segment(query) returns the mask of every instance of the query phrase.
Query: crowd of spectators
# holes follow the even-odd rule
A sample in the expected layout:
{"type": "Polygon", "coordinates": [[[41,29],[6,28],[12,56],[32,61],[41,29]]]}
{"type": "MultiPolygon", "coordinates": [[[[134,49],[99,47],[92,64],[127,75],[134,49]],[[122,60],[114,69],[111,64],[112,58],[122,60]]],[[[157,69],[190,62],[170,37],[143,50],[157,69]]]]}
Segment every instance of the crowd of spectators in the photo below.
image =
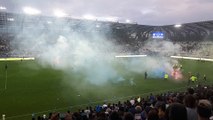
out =
{"type": "MultiPolygon", "coordinates": [[[[201,57],[197,55],[208,56],[213,56],[212,50],[213,42],[211,41],[173,41],[169,40],[167,41],[173,42],[174,47],[176,45],[180,46],[180,50],[170,51],[164,50],[164,47],[160,46],[152,46],[154,44],[151,44],[151,46],[146,46],[147,41],[153,41],[149,39],[144,41],[136,39],[137,38],[131,38],[128,34],[123,36],[118,36],[114,38],[112,37],[107,38],[117,46],[117,47],[114,48],[114,52],[120,53],[133,54],[151,54],[161,53],[164,51],[166,51],[162,54],[168,56],[186,54],[191,55],[195,54],[196,57],[201,57]]],[[[11,46],[11,42],[15,39],[15,36],[11,34],[1,34],[0,37],[0,57],[20,57],[37,56],[34,54],[38,52],[39,51],[25,50],[25,48],[14,48],[14,46],[11,46]]],[[[155,42],[159,45],[160,41],[164,44],[163,40],[159,40],[155,42]]],[[[113,51],[110,48],[111,52],[113,51]]]]}
{"type": "Polygon", "coordinates": [[[12,38],[6,35],[0,35],[0,57],[5,57],[9,56],[7,55],[11,48],[10,47],[10,41],[12,38]]]}
{"type": "Polygon", "coordinates": [[[184,92],[168,92],[160,94],[155,95],[151,94],[145,98],[137,97],[131,99],[124,102],[119,101],[116,104],[112,103],[103,103],[103,105],[98,105],[94,107],[90,106],[76,112],[72,112],[68,111],[65,113],[54,112],[49,114],[49,116],[44,115],[42,116],[37,116],[37,118],[34,114],[32,120],[212,120],[212,114],[213,92],[213,86],[205,86],[197,85],[199,86],[189,88],[184,92]]]}
{"type": "Polygon", "coordinates": [[[19,48],[20,49],[14,48],[11,44],[12,40],[13,42],[14,37],[13,35],[3,34],[1,34],[0,37],[0,58],[16,57],[31,57],[36,55],[34,54],[30,51],[19,48]]]}

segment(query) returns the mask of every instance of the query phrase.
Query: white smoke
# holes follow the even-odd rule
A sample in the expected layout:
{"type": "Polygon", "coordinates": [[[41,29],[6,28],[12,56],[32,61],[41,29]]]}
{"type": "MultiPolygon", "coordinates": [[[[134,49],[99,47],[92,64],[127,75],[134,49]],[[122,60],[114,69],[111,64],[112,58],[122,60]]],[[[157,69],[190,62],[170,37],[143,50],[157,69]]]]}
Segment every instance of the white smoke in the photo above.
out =
{"type": "MultiPolygon", "coordinates": [[[[149,57],[139,58],[132,58],[127,61],[123,62],[123,64],[128,72],[131,72],[144,75],[145,71],[146,73],[147,71],[149,78],[161,78],[163,77],[165,73],[170,74],[172,72],[174,64],[178,64],[178,61],[173,59],[168,58],[168,57],[159,56],[153,57],[155,56],[147,56],[149,57]]],[[[119,59],[121,59],[120,57],[119,59]]]]}
{"type": "MultiPolygon", "coordinates": [[[[69,74],[71,72],[82,76],[83,79],[91,83],[98,85],[106,83],[112,80],[114,82],[118,82],[129,79],[125,75],[120,73],[120,71],[115,64],[120,63],[125,70],[126,74],[136,73],[140,74],[144,74],[144,72],[148,72],[149,77],[161,77],[164,72],[168,73],[171,72],[173,65],[178,62],[175,60],[171,60],[167,57],[162,57],[162,56],[174,54],[180,51],[180,46],[168,41],[162,40],[150,40],[144,45],[142,49],[147,49],[160,54],[154,56],[150,56],[145,58],[132,58],[134,59],[115,58],[116,53],[123,47],[113,44],[112,40],[107,37],[105,33],[101,34],[99,33],[101,32],[91,31],[95,29],[89,24],[87,24],[83,31],[89,31],[91,32],[85,34],[81,31],[79,33],[71,28],[67,27],[60,32],[53,31],[58,27],[54,25],[51,26],[49,31],[43,31],[40,29],[32,29],[31,31],[25,30],[21,31],[16,37],[12,44],[13,46],[17,48],[15,52],[19,54],[23,53],[31,53],[33,54],[38,53],[37,60],[38,58],[39,63],[45,67],[50,66],[55,69],[62,70],[69,74]]],[[[110,31],[110,28],[104,28],[104,31],[110,31]]],[[[42,27],[42,25],[40,25],[37,26],[42,27]]]]}
{"type": "Polygon", "coordinates": [[[209,58],[213,58],[213,42],[211,41],[202,41],[204,42],[200,42],[196,45],[194,50],[190,53],[192,55],[190,56],[202,57],[207,58],[205,57],[209,58]]]}
{"type": "Polygon", "coordinates": [[[174,44],[172,41],[159,39],[151,39],[147,40],[147,41],[144,46],[145,48],[152,52],[154,52],[163,56],[167,56],[172,55],[179,53],[180,53],[181,49],[181,46],[178,44],[174,44]]]}
{"type": "Polygon", "coordinates": [[[128,62],[123,62],[124,66],[131,72],[137,73],[139,74],[143,74],[146,72],[147,72],[149,77],[154,78],[161,78],[163,77],[165,73],[170,74],[173,70],[173,66],[176,64],[178,64],[178,61],[174,59],[171,59],[170,56],[173,55],[180,53],[182,48],[181,47],[179,44],[175,44],[172,42],[167,40],[157,39],[150,39],[146,41],[146,42],[142,47],[141,45],[140,54],[148,54],[148,56],[143,58],[133,58],[128,60],[128,62]]]}
{"type": "MultiPolygon", "coordinates": [[[[97,84],[101,84],[105,83],[110,80],[117,80],[121,81],[121,77],[113,66],[112,61],[114,60],[114,56],[116,56],[112,54],[120,47],[115,46],[110,40],[107,40],[105,36],[98,33],[94,33],[90,32],[90,37],[81,34],[76,32],[71,32],[71,30],[67,33],[62,33],[63,35],[59,34],[53,35],[54,33],[50,32],[46,33],[40,33],[39,29],[38,31],[29,32],[25,31],[21,33],[16,36],[16,40],[11,44],[17,48],[14,52],[17,54],[22,54],[26,52],[31,53],[38,53],[37,59],[44,67],[49,66],[55,69],[62,70],[66,72],[72,72],[76,74],[83,75],[85,80],[89,81],[90,83],[97,84]]],[[[88,28],[90,27],[88,24],[88,28]]]]}

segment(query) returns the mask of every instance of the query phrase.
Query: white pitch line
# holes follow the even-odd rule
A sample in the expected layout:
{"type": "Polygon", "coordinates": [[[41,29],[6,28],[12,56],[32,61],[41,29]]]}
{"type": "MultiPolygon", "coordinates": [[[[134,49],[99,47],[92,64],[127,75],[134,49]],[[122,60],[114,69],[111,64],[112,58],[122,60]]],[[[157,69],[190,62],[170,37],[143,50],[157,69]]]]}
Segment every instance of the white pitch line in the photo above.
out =
{"type": "Polygon", "coordinates": [[[35,58],[34,57],[31,57],[27,58],[0,58],[0,61],[15,61],[24,60],[22,61],[27,60],[35,60],[35,58]]]}
{"type": "Polygon", "coordinates": [[[169,56],[172,58],[183,59],[196,60],[206,61],[210,61],[213,62],[213,59],[203,58],[190,57],[176,56],[169,56]]]}
{"type": "Polygon", "coordinates": [[[146,57],[148,55],[118,55],[114,57],[119,58],[126,58],[131,57],[129,58],[136,57],[146,57]]]}

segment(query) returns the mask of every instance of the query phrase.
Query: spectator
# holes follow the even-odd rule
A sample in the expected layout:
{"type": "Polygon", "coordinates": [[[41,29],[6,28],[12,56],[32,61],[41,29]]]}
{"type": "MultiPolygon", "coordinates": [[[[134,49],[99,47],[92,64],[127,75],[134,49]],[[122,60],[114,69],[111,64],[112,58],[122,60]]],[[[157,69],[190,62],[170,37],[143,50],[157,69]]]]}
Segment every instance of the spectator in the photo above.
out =
{"type": "Polygon", "coordinates": [[[72,113],[71,115],[70,111],[66,111],[68,112],[65,114],[65,120],[72,120],[72,113]]]}
{"type": "Polygon", "coordinates": [[[147,79],[148,74],[147,73],[146,71],[144,74],[145,79],[147,79]]]}
{"type": "Polygon", "coordinates": [[[41,120],[41,116],[39,116],[38,115],[37,120],[41,120]]]}
{"type": "Polygon", "coordinates": [[[116,111],[113,111],[109,117],[109,120],[122,120],[122,119],[116,111]]]}
{"type": "Polygon", "coordinates": [[[155,96],[151,93],[150,94],[149,100],[152,104],[155,100],[155,96]]]}
{"type": "Polygon", "coordinates": [[[135,109],[135,118],[134,116],[135,120],[141,120],[142,119],[141,116],[142,109],[141,106],[136,106],[135,109]]]}
{"type": "Polygon", "coordinates": [[[148,120],[158,120],[159,119],[157,110],[155,109],[151,109],[148,114],[148,120]]]}
{"type": "Polygon", "coordinates": [[[135,99],[133,97],[130,101],[131,105],[134,105],[135,103],[135,99]]]}
{"type": "Polygon", "coordinates": [[[102,112],[98,114],[98,116],[97,120],[107,120],[107,117],[105,113],[103,112],[102,112]]]}
{"type": "Polygon", "coordinates": [[[166,111],[166,105],[167,104],[164,103],[160,104],[157,106],[158,112],[158,114],[159,120],[166,120],[166,115],[165,117],[166,111]]]}
{"type": "Polygon", "coordinates": [[[148,118],[148,114],[149,112],[152,108],[150,106],[146,106],[144,111],[142,112],[141,116],[142,120],[146,120],[148,118]]]}
{"type": "Polygon", "coordinates": [[[167,108],[166,113],[167,120],[187,120],[187,111],[184,105],[179,103],[174,103],[172,104],[167,108]]]}
{"type": "Polygon", "coordinates": [[[203,77],[204,82],[208,81],[207,80],[205,73],[203,77]]]}
{"type": "Polygon", "coordinates": [[[129,112],[128,112],[124,114],[124,120],[135,120],[133,114],[129,112]]]}
{"type": "Polygon", "coordinates": [[[74,114],[73,112],[72,119],[75,120],[81,120],[82,118],[82,117],[79,112],[75,112],[74,114]]]}
{"type": "Polygon", "coordinates": [[[108,106],[105,102],[102,106],[102,109],[104,109],[108,107],[108,106]]]}
{"type": "Polygon", "coordinates": [[[184,99],[184,105],[186,106],[187,112],[187,116],[188,120],[197,120],[198,118],[198,116],[196,110],[196,99],[191,95],[186,95],[184,99]]]}
{"type": "Polygon", "coordinates": [[[51,117],[51,120],[59,120],[59,113],[53,113],[51,117]]]}
{"type": "Polygon", "coordinates": [[[207,100],[200,100],[197,107],[198,116],[198,120],[210,120],[210,118],[212,114],[212,107],[211,103],[207,100]]]}
{"type": "Polygon", "coordinates": [[[194,94],[194,90],[191,86],[191,88],[189,88],[188,87],[187,92],[192,95],[194,94]]]}

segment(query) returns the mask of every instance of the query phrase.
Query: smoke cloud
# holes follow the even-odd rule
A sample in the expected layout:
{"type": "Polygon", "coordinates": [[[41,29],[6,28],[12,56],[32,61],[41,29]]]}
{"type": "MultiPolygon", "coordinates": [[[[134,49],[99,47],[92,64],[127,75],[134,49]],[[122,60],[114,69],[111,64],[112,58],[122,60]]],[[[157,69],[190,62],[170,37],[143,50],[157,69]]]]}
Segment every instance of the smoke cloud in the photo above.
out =
{"type": "Polygon", "coordinates": [[[148,54],[148,56],[143,58],[131,58],[127,63],[126,61],[124,62],[126,69],[130,71],[130,72],[134,72],[139,74],[143,74],[146,72],[147,72],[150,78],[163,78],[165,73],[170,74],[171,74],[173,70],[173,66],[176,64],[178,64],[178,61],[174,59],[171,59],[170,56],[173,55],[180,53],[182,50],[181,51],[181,47],[179,44],[175,44],[172,42],[167,40],[157,39],[148,39],[144,44],[139,50],[139,53],[142,54],[148,54]]]}
{"type": "Polygon", "coordinates": [[[109,39],[106,33],[110,31],[110,28],[104,28],[104,32],[100,33],[95,30],[100,28],[93,28],[94,25],[88,24],[80,32],[72,28],[66,27],[61,31],[57,31],[57,26],[53,24],[49,27],[50,29],[46,31],[42,29],[37,28],[45,26],[39,24],[34,26],[36,29],[31,28],[30,31],[26,28],[22,31],[18,33],[15,39],[11,44],[15,49],[12,53],[19,54],[37,54],[36,58],[39,62],[39,63],[45,67],[50,66],[54,69],[61,70],[65,71],[67,74],[72,73],[82,76],[83,79],[93,84],[100,85],[109,82],[109,81],[118,82],[131,79],[126,77],[127,76],[134,78],[134,76],[130,73],[144,74],[144,71],[148,73],[149,77],[154,78],[162,78],[165,73],[170,74],[173,68],[173,65],[179,62],[175,60],[172,60],[167,56],[179,53],[181,49],[180,45],[171,42],[166,40],[149,40],[142,46],[139,54],[147,53],[152,52],[151,56],[146,57],[142,58],[115,58],[115,56],[119,54],[121,50],[125,49],[124,47],[117,44],[113,43],[114,40],[109,39]],[[118,68],[116,64],[120,64],[122,68],[118,68]],[[124,70],[124,73],[119,72],[124,70]],[[82,32],[85,30],[86,32],[82,32]]]}
{"type": "MultiPolygon", "coordinates": [[[[35,29],[30,31],[25,30],[21,32],[17,35],[15,40],[11,43],[14,48],[17,48],[12,52],[15,54],[26,54],[30,53],[34,54],[38,53],[36,57],[41,65],[45,66],[50,66],[55,69],[62,70],[66,72],[72,72],[83,76],[84,79],[94,84],[101,84],[105,83],[109,80],[116,80],[121,81],[120,77],[121,78],[112,63],[115,58],[112,53],[118,49],[119,49],[119,46],[115,46],[113,43],[106,39],[105,35],[95,31],[90,32],[89,35],[82,34],[82,31],[78,33],[70,28],[65,28],[68,32],[64,31],[58,34],[53,31],[43,32],[40,30],[35,29]]],[[[87,29],[92,27],[89,25],[87,25],[87,29]]]]}
{"type": "Polygon", "coordinates": [[[153,52],[157,53],[158,55],[165,56],[173,55],[181,52],[181,46],[179,44],[175,44],[172,42],[168,40],[157,39],[151,40],[153,39],[149,39],[145,44],[143,49],[146,49],[153,52]]]}

